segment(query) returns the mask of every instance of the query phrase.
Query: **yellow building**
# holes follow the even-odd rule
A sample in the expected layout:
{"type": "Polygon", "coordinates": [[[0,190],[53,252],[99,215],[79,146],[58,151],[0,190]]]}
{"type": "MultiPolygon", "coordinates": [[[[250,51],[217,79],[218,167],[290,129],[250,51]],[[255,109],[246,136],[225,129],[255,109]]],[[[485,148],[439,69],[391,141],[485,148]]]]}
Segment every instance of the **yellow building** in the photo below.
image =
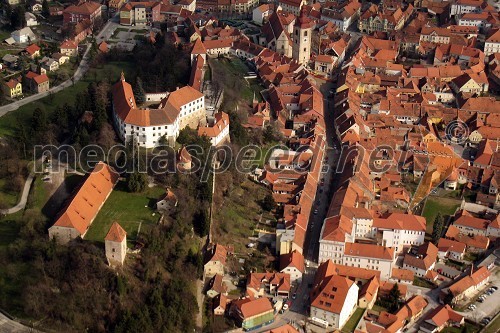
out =
{"type": "Polygon", "coordinates": [[[23,94],[22,90],[22,86],[21,82],[15,79],[12,79],[5,83],[5,84],[7,92],[8,95],[12,98],[20,96],[23,94]]]}

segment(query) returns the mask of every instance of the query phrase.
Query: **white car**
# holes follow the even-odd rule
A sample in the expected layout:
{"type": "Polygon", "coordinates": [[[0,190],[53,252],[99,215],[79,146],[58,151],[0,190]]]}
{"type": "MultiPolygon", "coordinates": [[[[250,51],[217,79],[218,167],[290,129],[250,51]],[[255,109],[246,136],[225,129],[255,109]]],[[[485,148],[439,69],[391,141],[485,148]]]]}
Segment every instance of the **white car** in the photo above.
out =
{"type": "Polygon", "coordinates": [[[282,308],[285,312],[289,307],[288,304],[285,303],[282,308]]]}

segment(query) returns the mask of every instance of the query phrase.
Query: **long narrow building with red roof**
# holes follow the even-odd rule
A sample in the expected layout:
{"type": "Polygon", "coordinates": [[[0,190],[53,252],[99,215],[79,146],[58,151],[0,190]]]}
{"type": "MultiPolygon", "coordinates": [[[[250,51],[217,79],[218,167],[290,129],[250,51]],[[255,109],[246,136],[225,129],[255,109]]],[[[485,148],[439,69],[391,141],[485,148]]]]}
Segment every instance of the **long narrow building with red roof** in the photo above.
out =
{"type": "Polygon", "coordinates": [[[74,239],[80,237],[84,237],[93,221],[111,193],[120,175],[111,167],[103,162],[99,162],[94,169],[89,175],[76,194],[71,199],[67,205],[61,212],[54,225],[49,228],[49,239],[55,239],[59,243],[65,244],[74,239]]]}

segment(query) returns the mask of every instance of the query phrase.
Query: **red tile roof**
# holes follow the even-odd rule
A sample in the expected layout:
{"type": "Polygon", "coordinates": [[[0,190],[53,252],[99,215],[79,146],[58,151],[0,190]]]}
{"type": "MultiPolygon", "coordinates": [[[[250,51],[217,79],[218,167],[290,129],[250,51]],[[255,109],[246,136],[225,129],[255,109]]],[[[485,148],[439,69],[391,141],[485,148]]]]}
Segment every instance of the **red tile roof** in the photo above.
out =
{"type": "Polygon", "coordinates": [[[25,48],[25,51],[31,55],[35,54],[38,51],[40,51],[40,47],[39,46],[35,44],[33,44],[29,45],[29,46],[25,48]]]}
{"type": "Polygon", "coordinates": [[[344,254],[346,256],[365,257],[370,258],[377,258],[383,260],[393,260],[394,256],[394,249],[389,247],[382,246],[373,244],[353,243],[345,243],[345,247],[344,254]]]}
{"type": "Polygon", "coordinates": [[[304,259],[303,255],[299,252],[295,250],[287,254],[284,254],[280,256],[280,270],[282,270],[288,267],[294,267],[298,269],[299,271],[303,273],[305,271],[304,266],[304,259]]]}
{"type": "Polygon", "coordinates": [[[114,171],[111,167],[103,162],[99,162],[66,207],[61,213],[54,226],[70,228],[76,229],[81,235],[84,235],[92,222],[97,215],[101,207],[113,189],[118,180],[119,174],[114,171]]]}
{"type": "Polygon", "coordinates": [[[113,223],[104,239],[107,241],[115,242],[119,242],[121,243],[126,237],[126,232],[117,222],[113,222],[113,223]]]}

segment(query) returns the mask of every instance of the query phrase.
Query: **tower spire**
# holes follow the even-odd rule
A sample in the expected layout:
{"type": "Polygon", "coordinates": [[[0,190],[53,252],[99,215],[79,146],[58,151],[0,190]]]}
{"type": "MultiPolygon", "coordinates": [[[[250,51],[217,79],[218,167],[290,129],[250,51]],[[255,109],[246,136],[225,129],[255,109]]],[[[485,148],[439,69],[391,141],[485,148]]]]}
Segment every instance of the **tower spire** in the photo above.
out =
{"type": "Polygon", "coordinates": [[[122,69],[121,76],[120,80],[124,82],[125,82],[125,76],[123,71],[122,69]]]}

